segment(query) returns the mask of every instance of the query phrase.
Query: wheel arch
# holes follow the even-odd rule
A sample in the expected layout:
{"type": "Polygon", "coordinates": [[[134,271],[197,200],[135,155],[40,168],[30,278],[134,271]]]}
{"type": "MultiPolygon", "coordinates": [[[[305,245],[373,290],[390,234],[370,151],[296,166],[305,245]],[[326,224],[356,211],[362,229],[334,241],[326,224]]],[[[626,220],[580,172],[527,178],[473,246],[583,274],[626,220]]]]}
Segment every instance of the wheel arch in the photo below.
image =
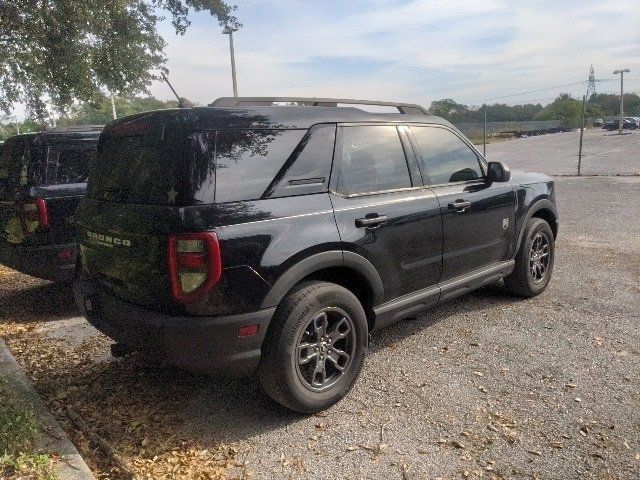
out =
{"type": "Polygon", "coordinates": [[[315,254],[302,260],[291,267],[280,276],[263,302],[261,308],[267,308],[277,306],[286,295],[299,283],[312,280],[332,282],[347,288],[358,298],[366,312],[368,321],[371,327],[373,322],[373,307],[382,303],[384,296],[384,290],[382,281],[375,267],[365,258],[355,253],[346,251],[330,251],[315,254]]]}
{"type": "Polygon", "coordinates": [[[545,220],[550,225],[555,240],[557,237],[559,225],[557,211],[555,204],[551,200],[544,198],[546,199],[541,199],[534,203],[529,209],[520,227],[514,255],[516,255],[520,247],[525,229],[528,222],[531,218],[539,218],[545,220]]]}

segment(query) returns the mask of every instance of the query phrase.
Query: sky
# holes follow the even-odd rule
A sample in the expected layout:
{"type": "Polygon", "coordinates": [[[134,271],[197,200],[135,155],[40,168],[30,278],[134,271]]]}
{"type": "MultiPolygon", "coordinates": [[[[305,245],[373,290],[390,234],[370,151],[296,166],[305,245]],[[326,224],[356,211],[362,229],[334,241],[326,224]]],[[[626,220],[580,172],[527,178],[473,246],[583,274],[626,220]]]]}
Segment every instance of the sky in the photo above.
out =
{"type": "MultiPolygon", "coordinates": [[[[625,91],[640,91],[640,8],[633,1],[591,0],[485,0],[481,1],[437,0],[237,0],[237,16],[244,26],[234,36],[239,92],[241,96],[317,96],[411,102],[428,106],[434,99],[451,98],[469,105],[479,105],[485,101],[515,104],[529,101],[546,104],[563,91],[580,98],[585,92],[589,66],[594,66],[599,92],[619,92],[619,80],[611,73],[617,68],[630,68],[632,73],[625,75],[625,91]]],[[[171,81],[181,96],[205,105],[221,96],[232,95],[228,36],[222,35],[217,20],[205,12],[190,15],[192,25],[184,36],[177,35],[167,20],[158,29],[168,43],[166,50],[171,81]]],[[[152,95],[164,100],[174,98],[167,85],[156,81],[150,88],[152,95]]]]}
{"type": "MultiPolygon", "coordinates": [[[[595,68],[598,92],[618,92],[619,82],[612,72],[620,67],[632,69],[625,78],[626,90],[640,92],[640,8],[632,8],[633,2],[575,0],[487,0],[474,2],[455,0],[324,0],[320,1],[268,0],[237,0],[237,16],[244,26],[234,36],[239,94],[243,96],[321,96],[414,102],[428,106],[433,99],[450,98],[469,104],[481,104],[484,100],[517,103],[529,100],[547,103],[560,92],[568,92],[579,98],[584,93],[590,64],[595,68]]],[[[191,16],[192,26],[183,37],[176,36],[169,24],[162,24],[161,31],[169,43],[167,50],[170,78],[180,95],[203,104],[209,103],[218,97],[232,95],[228,37],[223,35],[215,19],[204,13],[191,16]]],[[[166,85],[155,83],[150,90],[157,98],[167,99],[172,95],[166,85]]]]}

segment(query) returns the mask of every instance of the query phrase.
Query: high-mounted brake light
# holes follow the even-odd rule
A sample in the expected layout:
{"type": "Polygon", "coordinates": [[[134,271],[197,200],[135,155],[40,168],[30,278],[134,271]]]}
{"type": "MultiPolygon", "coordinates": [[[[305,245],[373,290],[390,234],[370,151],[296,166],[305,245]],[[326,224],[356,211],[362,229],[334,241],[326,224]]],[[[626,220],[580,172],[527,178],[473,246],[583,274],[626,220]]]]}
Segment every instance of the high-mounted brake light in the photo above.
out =
{"type": "Polygon", "coordinates": [[[213,231],[189,234],[173,235],[168,238],[168,266],[173,298],[180,303],[190,303],[200,298],[210,290],[219,280],[222,272],[221,255],[217,236],[213,231]]]}
{"type": "Polygon", "coordinates": [[[41,198],[37,198],[25,203],[19,205],[19,215],[25,237],[39,228],[45,228],[49,226],[49,218],[47,205],[45,200],[41,198]]]}

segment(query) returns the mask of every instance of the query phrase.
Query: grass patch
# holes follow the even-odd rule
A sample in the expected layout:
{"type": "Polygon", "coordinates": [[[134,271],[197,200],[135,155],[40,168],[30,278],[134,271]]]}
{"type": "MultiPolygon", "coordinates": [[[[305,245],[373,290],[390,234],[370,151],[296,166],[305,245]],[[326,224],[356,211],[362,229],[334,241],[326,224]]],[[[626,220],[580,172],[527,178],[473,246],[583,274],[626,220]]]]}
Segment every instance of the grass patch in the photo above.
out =
{"type": "Polygon", "coordinates": [[[58,479],[51,456],[45,453],[35,451],[35,444],[39,434],[39,426],[35,414],[31,408],[24,405],[10,394],[5,383],[0,383],[0,478],[4,479],[45,480],[53,480],[58,479]]]}

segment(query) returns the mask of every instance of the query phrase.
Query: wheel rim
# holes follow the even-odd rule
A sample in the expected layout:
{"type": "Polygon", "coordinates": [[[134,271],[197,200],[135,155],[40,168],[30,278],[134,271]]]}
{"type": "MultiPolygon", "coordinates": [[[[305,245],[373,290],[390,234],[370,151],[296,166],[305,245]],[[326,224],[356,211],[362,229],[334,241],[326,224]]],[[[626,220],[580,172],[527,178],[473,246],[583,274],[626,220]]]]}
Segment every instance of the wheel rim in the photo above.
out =
{"type": "Polygon", "coordinates": [[[534,238],[531,245],[529,260],[529,271],[532,281],[537,284],[541,283],[547,276],[551,258],[551,249],[549,240],[546,234],[539,232],[534,238]]]}
{"type": "Polygon", "coordinates": [[[305,387],[316,392],[325,391],[337,383],[348,371],[353,361],[356,343],[356,337],[354,324],[350,316],[341,309],[334,307],[328,307],[315,314],[307,324],[298,337],[294,361],[298,377],[305,387]]]}

